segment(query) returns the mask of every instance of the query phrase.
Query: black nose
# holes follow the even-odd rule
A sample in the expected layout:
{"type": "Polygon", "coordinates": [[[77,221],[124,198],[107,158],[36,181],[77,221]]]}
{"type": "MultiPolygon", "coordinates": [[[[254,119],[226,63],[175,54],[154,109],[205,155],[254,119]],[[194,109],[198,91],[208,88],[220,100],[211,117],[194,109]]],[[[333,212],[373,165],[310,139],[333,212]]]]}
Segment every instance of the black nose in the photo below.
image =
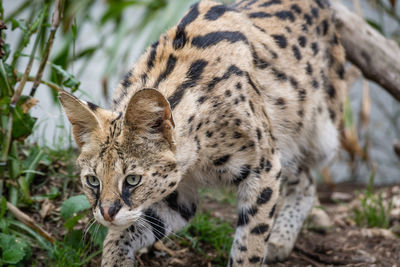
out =
{"type": "Polygon", "coordinates": [[[122,206],[119,200],[116,201],[110,205],[104,205],[100,202],[99,206],[101,213],[103,216],[105,220],[110,222],[113,221],[116,215],[121,208],[122,206]]]}

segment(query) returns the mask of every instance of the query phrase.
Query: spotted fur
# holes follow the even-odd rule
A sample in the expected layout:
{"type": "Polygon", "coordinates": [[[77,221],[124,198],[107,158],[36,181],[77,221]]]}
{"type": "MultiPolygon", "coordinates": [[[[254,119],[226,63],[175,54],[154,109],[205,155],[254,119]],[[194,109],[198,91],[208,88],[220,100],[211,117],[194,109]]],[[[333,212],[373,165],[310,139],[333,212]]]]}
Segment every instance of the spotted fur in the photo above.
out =
{"type": "Polygon", "coordinates": [[[195,215],[197,202],[197,186],[204,184],[231,184],[237,188],[238,208],[238,222],[229,262],[229,266],[249,266],[285,259],[289,254],[305,219],[314,202],[315,190],[310,170],[331,160],[338,145],[338,130],[343,107],[345,60],[344,52],[336,32],[328,2],[324,0],[247,0],[228,5],[207,1],[194,4],[177,25],[171,29],[149,48],[122,80],[115,93],[112,112],[60,92],[60,100],[73,127],[74,136],[81,151],[78,162],[82,170],[81,174],[83,187],[92,205],[95,218],[110,229],[104,244],[102,266],[132,266],[135,251],[182,228],[195,215]],[[94,175],[98,178],[99,186],[90,185],[94,175]],[[134,186],[128,184],[132,179],[140,182],[134,186]]]}

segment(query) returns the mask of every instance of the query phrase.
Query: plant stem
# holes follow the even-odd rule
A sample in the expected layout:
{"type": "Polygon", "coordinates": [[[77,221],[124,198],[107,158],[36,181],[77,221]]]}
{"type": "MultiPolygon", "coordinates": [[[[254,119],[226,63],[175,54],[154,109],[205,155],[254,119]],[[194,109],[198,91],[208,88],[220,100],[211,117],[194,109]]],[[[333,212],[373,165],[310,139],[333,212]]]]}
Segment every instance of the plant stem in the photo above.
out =
{"type": "Polygon", "coordinates": [[[0,72],[1,76],[4,81],[5,84],[7,88],[7,94],[11,96],[13,92],[8,82],[8,78],[4,67],[3,60],[0,60],[0,72]]]}
{"type": "Polygon", "coordinates": [[[11,106],[15,106],[20,97],[22,93],[22,91],[29,76],[30,71],[31,71],[34,59],[35,54],[40,40],[41,34],[43,30],[43,24],[44,18],[46,13],[48,13],[49,5],[48,3],[45,7],[45,11],[42,15],[40,19],[39,28],[40,30],[37,34],[33,48],[31,52],[28,64],[25,71],[24,75],[21,80],[16,91],[15,91],[13,96],[11,100],[11,106]]]}
{"type": "Polygon", "coordinates": [[[34,96],[38,87],[40,84],[47,61],[51,50],[53,45],[55,35],[61,19],[62,19],[62,17],[64,6],[64,0],[56,0],[55,7],[55,9],[52,16],[52,25],[49,37],[47,41],[43,57],[41,62],[35,79],[32,88],[30,92],[30,96],[34,96]]]}

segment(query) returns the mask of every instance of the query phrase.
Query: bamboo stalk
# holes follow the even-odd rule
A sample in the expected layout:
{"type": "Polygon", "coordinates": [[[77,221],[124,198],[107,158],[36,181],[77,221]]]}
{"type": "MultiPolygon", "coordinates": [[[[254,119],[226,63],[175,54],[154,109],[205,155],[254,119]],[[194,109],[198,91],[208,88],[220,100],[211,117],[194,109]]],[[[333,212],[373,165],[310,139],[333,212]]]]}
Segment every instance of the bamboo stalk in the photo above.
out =
{"type": "Polygon", "coordinates": [[[39,32],[36,37],[34,45],[31,52],[28,64],[26,68],[23,76],[14,94],[11,99],[11,107],[15,106],[19,99],[22,93],[22,91],[29,76],[33,63],[36,51],[40,41],[41,33],[43,30],[43,23],[45,15],[48,11],[49,7],[48,3],[45,7],[45,12],[43,12],[39,25],[39,32]]]}
{"type": "Polygon", "coordinates": [[[48,59],[54,42],[54,38],[62,17],[64,6],[64,0],[56,0],[55,7],[55,9],[52,16],[52,25],[49,37],[47,41],[45,49],[43,58],[42,59],[36,76],[31,90],[30,92],[30,96],[34,96],[38,87],[40,84],[44,71],[46,64],[48,59]]]}

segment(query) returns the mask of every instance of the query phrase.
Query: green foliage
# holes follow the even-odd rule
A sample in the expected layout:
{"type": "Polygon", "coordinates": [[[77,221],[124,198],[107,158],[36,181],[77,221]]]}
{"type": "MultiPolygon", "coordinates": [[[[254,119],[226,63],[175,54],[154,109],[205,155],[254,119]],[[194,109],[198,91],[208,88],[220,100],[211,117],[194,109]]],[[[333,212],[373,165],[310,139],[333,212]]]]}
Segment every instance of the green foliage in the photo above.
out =
{"type": "Polygon", "coordinates": [[[366,189],[359,197],[360,201],[360,207],[355,207],[353,210],[353,218],[356,223],[359,227],[366,227],[371,228],[375,227],[380,228],[389,228],[390,224],[391,213],[392,207],[392,202],[385,204],[382,197],[382,193],[375,192],[374,187],[374,173],[372,173],[370,177],[369,183],[366,189]]]}
{"type": "Polygon", "coordinates": [[[77,195],[79,196],[75,196],[71,197],[65,201],[64,202],[61,207],[61,216],[65,219],[71,218],[74,214],[79,212],[82,211],[90,209],[90,204],[86,196],[84,195],[77,195]]]}
{"type": "Polygon", "coordinates": [[[195,216],[187,228],[179,233],[178,232],[178,236],[182,236],[186,239],[180,241],[185,245],[191,244],[193,248],[204,254],[203,250],[201,248],[202,245],[208,245],[213,247],[216,252],[216,256],[213,260],[216,264],[223,265],[227,263],[230,248],[232,244],[233,240],[232,234],[234,233],[234,229],[230,224],[212,216],[207,213],[203,214],[199,214],[195,216]]]}

